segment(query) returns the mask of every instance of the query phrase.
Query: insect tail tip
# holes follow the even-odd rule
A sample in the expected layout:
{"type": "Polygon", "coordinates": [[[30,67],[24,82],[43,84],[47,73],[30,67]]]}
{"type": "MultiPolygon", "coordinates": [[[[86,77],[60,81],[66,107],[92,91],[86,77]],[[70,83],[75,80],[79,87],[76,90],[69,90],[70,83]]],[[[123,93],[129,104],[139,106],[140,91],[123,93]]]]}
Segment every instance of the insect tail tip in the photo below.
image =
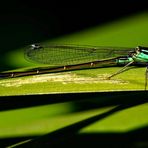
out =
{"type": "Polygon", "coordinates": [[[109,80],[110,80],[112,76],[107,76],[106,79],[109,80]]]}

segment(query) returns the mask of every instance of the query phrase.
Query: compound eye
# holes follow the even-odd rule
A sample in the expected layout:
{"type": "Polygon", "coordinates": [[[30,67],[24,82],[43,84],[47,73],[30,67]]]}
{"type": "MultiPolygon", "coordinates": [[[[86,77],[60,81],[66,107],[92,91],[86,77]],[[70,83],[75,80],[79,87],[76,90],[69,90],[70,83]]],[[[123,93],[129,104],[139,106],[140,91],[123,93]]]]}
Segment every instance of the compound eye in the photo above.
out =
{"type": "Polygon", "coordinates": [[[139,51],[141,50],[139,46],[135,48],[135,52],[137,53],[141,52],[139,51]]]}

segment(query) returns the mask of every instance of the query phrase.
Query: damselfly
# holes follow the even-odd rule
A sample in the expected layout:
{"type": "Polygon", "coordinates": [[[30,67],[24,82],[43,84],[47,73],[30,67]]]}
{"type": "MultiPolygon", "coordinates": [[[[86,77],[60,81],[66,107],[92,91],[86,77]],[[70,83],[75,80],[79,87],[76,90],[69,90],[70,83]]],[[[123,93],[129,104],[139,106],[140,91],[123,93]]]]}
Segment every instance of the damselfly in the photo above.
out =
{"type": "Polygon", "coordinates": [[[145,65],[146,67],[145,80],[146,78],[145,85],[145,90],[147,86],[148,68],[147,66],[148,62],[148,47],[143,47],[139,46],[135,48],[128,48],[106,47],[88,46],[66,45],[47,45],[32,44],[32,45],[25,49],[25,57],[30,60],[46,64],[53,65],[56,67],[48,68],[40,68],[34,69],[30,71],[20,72],[4,72],[0,73],[0,77],[3,78],[14,77],[30,75],[41,74],[45,73],[58,72],[70,70],[89,68],[103,67],[108,66],[123,66],[120,70],[106,78],[109,79],[112,77],[125,71],[129,65],[134,65],[136,66],[141,65],[145,65]]]}

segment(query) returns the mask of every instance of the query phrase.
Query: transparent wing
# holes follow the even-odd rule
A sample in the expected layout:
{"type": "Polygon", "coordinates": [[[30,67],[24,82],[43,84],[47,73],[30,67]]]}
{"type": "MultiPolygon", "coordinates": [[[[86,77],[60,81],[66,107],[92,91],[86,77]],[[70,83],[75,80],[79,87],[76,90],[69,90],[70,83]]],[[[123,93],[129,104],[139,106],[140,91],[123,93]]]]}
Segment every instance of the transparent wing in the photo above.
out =
{"type": "Polygon", "coordinates": [[[50,45],[46,46],[42,45],[44,46],[38,46],[38,48],[34,48],[30,47],[26,49],[25,53],[25,57],[30,60],[41,63],[53,65],[68,65],[77,64],[95,61],[109,59],[117,57],[124,56],[128,55],[130,51],[134,51],[134,49],[130,48],[126,48],[108,47],[104,47],[86,46],[68,45],[50,45]]]}

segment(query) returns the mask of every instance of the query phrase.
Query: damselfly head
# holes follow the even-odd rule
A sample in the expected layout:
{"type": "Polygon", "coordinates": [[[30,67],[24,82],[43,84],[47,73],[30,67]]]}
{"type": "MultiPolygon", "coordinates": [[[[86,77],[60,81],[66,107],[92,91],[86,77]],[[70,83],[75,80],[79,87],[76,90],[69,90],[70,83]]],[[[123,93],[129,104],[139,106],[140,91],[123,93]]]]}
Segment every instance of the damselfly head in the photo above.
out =
{"type": "Polygon", "coordinates": [[[138,46],[137,52],[140,52],[146,55],[148,55],[148,47],[138,46]]]}
{"type": "Polygon", "coordinates": [[[137,46],[135,49],[136,54],[138,52],[140,52],[141,46],[137,46]]]}

